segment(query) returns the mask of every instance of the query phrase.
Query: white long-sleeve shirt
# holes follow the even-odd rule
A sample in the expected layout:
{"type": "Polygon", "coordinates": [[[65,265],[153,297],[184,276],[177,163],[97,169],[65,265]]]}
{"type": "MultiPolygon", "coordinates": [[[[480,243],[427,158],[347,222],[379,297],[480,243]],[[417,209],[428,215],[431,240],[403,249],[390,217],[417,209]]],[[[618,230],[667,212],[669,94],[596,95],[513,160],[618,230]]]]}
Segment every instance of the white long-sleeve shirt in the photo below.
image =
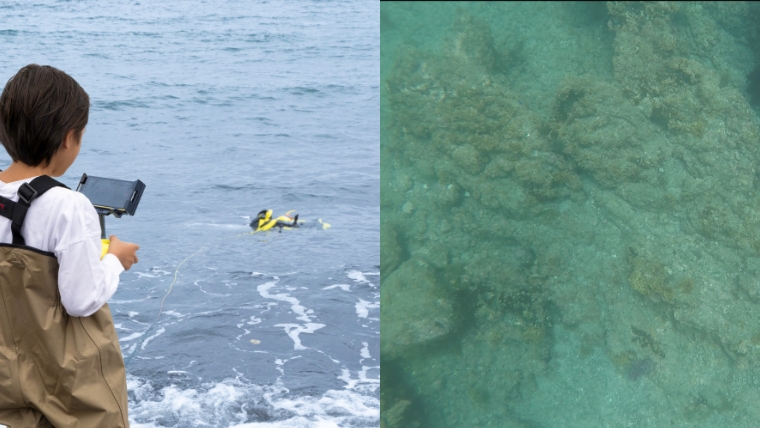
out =
{"type": "MultiPolygon", "coordinates": [[[[120,273],[124,271],[123,267],[116,256],[108,254],[101,260],[101,234],[98,215],[88,198],[83,194],[59,187],[54,187],[33,201],[21,229],[26,245],[44,251],[54,253],[59,263],[58,284],[62,304],[69,315],[77,317],[90,316],[99,309],[110,299],[117,289],[120,273]]],[[[18,200],[17,190],[25,182],[30,182],[33,178],[9,183],[0,182],[0,196],[16,201],[18,200]]],[[[0,216],[0,243],[12,243],[11,221],[0,216]]]]}

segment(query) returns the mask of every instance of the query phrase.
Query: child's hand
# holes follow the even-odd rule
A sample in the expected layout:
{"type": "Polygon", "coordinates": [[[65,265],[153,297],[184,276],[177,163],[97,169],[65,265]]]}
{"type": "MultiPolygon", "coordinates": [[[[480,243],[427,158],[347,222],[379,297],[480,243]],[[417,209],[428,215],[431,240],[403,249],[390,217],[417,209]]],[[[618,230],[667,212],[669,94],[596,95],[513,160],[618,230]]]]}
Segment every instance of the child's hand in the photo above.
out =
{"type": "Polygon", "coordinates": [[[118,258],[125,270],[129,270],[133,264],[138,263],[138,258],[136,254],[137,251],[140,247],[136,244],[119,240],[115,235],[110,235],[110,243],[108,253],[115,255],[118,258]]]}

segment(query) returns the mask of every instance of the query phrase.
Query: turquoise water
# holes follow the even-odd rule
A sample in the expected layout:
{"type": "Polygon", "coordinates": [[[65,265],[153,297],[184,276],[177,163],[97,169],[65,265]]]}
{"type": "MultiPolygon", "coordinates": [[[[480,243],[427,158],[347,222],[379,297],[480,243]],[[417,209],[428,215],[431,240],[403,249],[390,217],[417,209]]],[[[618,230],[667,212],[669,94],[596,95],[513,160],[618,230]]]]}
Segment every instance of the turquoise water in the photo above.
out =
{"type": "MultiPolygon", "coordinates": [[[[121,275],[120,287],[110,302],[127,367],[131,427],[370,427],[379,425],[379,65],[379,4],[360,1],[317,2],[108,0],[89,1],[0,2],[0,83],[4,83],[27,63],[49,64],[70,73],[90,95],[92,106],[79,157],[60,181],[74,188],[82,174],[143,181],[147,186],[135,216],[106,220],[108,232],[141,245],[138,264],[121,275]],[[319,218],[333,226],[326,230],[315,228],[248,235],[250,218],[266,208],[278,215],[295,209],[303,221],[317,223],[319,218]]],[[[0,170],[11,161],[0,149],[0,170]]]]}
{"type": "Polygon", "coordinates": [[[757,80],[748,79],[760,62],[760,5],[749,3],[417,3],[390,2],[381,4],[381,360],[381,427],[569,427],[756,426],[760,416],[760,293],[760,127],[757,80]]]}

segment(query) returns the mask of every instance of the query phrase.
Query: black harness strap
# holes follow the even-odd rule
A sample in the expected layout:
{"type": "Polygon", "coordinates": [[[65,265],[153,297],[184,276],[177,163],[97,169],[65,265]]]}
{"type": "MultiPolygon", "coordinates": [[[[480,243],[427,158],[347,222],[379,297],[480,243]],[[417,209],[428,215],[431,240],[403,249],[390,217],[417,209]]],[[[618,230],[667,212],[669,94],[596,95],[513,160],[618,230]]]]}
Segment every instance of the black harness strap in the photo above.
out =
{"type": "Polygon", "coordinates": [[[25,245],[25,240],[21,234],[21,230],[28,210],[33,200],[40,196],[49,190],[54,187],[63,187],[68,189],[68,187],[46,175],[42,175],[27,183],[23,183],[17,192],[19,197],[18,203],[0,196],[0,215],[11,220],[11,227],[13,239],[12,245],[25,245]]]}

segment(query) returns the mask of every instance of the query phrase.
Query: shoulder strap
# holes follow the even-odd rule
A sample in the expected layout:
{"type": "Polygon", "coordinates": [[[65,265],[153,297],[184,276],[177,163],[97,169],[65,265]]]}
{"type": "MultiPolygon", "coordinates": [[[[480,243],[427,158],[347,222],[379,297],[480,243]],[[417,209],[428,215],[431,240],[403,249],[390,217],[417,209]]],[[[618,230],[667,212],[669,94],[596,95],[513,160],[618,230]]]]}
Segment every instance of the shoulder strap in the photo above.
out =
{"type": "Polygon", "coordinates": [[[4,197],[0,197],[0,216],[6,217],[12,222],[11,227],[13,239],[12,245],[25,245],[25,240],[20,232],[28,210],[32,201],[54,187],[63,187],[68,189],[68,187],[46,175],[43,175],[36,178],[30,182],[22,184],[17,192],[19,197],[18,203],[4,197]]]}

